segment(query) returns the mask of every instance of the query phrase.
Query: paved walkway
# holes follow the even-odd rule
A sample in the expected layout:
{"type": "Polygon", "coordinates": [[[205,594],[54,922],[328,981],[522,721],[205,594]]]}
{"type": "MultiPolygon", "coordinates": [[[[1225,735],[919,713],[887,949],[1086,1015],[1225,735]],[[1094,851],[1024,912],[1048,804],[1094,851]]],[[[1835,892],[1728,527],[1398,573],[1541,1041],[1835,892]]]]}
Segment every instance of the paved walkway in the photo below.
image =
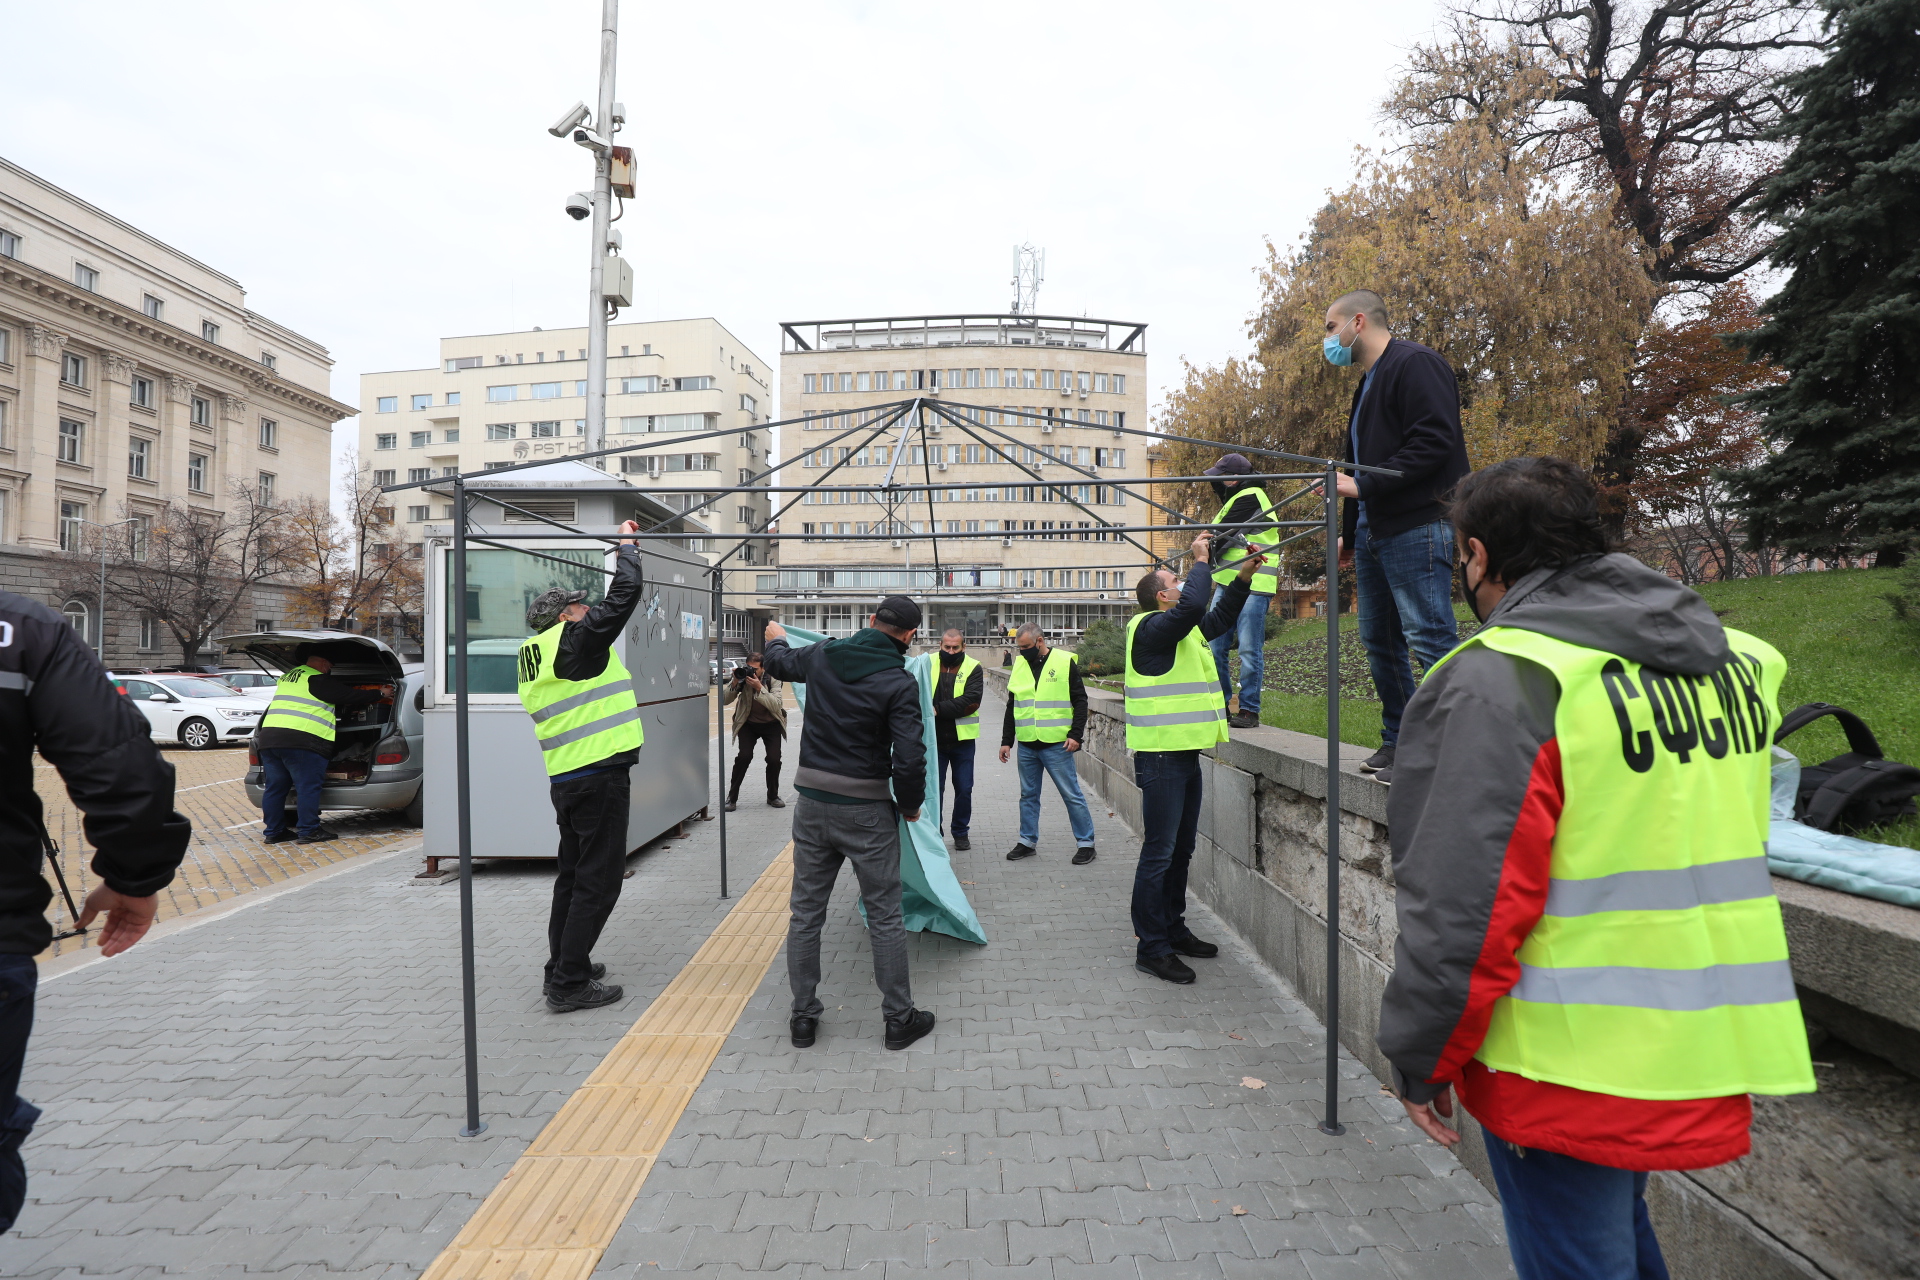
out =
{"type": "MultiPolygon", "coordinates": [[[[993,943],[983,949],[927,934],[912,939],[916,999],[941,1017],[936,1033],[904,1053],[885,1053],[863,934],[845,884],[825,940],[826,1018],[815,1049],[787,1045],[784,964],[776,957],[593,1274],[843,1271],[1141,1278],[1510,1276],[1491,1199],[1447,1154],[1420,1138],[1357,1063],[1344,1069],[1345,1138],[1317,1132],[1323,1032],[1251,956],[1231,940],[1193,988],[1173,988],[1133,971],[1126,907],[1134,842],[1098,804],[1099,861],[1076,869],[1058,799],[1047,793],[1041,857],[1010,865],[1018,784],[983,744],[974,850],[954,857],[993,943]]],[[[630,994],[616,1009],[557,1017],[545,1014],[537,987],[550,871],[540,866],[484,867],[477,878],[485,1135],[462,1140],[456,886],[411,886],[411,858],[378,860],[53,981],[45,988],[24,1091],[48,1113],[28,1146],[32,1202],[0,1252],[6,1274],[421,1274],[535,1137],[713,931],[731,904],[716,899],[717,823],[640,856],[599,955],[630,994]]],[[[736,891],[744,890],[784,845],[790,812],[750,802],[730,817],[736,891]]],[[[1203,910],[1196,931],[1222,934],[1203,910]]]]}

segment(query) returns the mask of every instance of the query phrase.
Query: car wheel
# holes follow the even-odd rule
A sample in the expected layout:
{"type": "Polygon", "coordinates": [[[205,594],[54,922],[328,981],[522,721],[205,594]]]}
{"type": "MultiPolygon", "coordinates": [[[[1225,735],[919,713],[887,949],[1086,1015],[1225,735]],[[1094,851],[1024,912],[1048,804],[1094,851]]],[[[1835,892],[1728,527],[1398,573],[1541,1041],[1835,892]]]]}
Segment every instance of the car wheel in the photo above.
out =
{"type": "Polygon", "coordinates": [[[211,722],[197,717],[185,721],[181,726],[179,732],[180,742],[189,749],[198,750],[207,749],[217,744],[217,736],[211,722]]]}
{"type": "Polygon", "coordinates": [[[424,826],[424,784],[413,798],[400,812],[400,819],[405,825],[418,828],[424,826]]]}

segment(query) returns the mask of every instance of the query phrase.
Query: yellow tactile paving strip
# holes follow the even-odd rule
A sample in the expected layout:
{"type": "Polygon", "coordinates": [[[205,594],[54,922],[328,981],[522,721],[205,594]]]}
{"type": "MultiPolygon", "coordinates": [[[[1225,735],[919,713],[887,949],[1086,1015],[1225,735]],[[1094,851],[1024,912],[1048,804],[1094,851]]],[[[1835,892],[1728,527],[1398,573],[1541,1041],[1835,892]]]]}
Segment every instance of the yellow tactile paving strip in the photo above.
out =
{"type": "Polygon", "coordinates": [[[424,1274],[423,1280],[581,1280],[592,1273],[637,1196],[655,1160],[785,940],[792,869],[790,844],[773,861],[677,975],[539,1134],[457,1236],[424,1274]]]}
{"type": "MultiPolygon", "coordinates": [[[[260,810],[249,804],[243,783],[249,757],[244,747],[223,747],[202,751],[162,747],[163,754],[176,769],[176,808],[193,822],[194,836],[180,871],[160,896],[158,919],[166,920],[278,883],[318,868],[393,845],[397,841],[417,837],[418,830],[400,825],[395,814],[370,811],[328,812],[325,822],[344,838],[324,844],[304,846],[289,842],[271,846],[261,844],[260,810]]],[[[93,854],[83,836],[80,812],[72,805],[52,765],[36,759],[34,781],[43,802],[48,830],[62,850],[61,868],[77,903],[96,882],[88,866],[93,854]]],[[[42,955],[48,959],[93,945],[93,935],[60,941],[42,955]]],[[[66,907],[57,892],[47,914],[57,933],[71,927],[66,907]]]]}

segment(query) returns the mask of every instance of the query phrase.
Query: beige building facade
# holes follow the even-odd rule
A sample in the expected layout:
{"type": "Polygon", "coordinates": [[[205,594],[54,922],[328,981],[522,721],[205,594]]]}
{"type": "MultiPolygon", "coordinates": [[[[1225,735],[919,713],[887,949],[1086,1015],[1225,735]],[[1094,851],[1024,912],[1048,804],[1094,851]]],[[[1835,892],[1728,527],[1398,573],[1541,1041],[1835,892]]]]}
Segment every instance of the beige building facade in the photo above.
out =
{"type": "MultiPolygon", "coordinates": [[[[229,510],[238,488],[278,502],[329,491],[332,425],[354,411],[329,396],[332,361],[326,348],[248,308],[242,284],[4,159],[0,159],[0,584],[62,609],[92,644],[100,634],[94,599],[54,600],[49,552],[90,546],[97,526],[125,520],[153,520],[175,499],[208,510],[229,510]]],[[[172,651],[171,642],[141,619],[112,616],[105,619],[108,660],[126,663],[172,651]]],[[[275,593],[264,589],[253,611],[277,609],[275,593]]],[[[277,620],[256,615],[239,625],[277,620]]]]}
{"type": "MultiPolygon", "coordinates": [[[[773,443],[765,424],[773,418],[772,367],[715,319],[613,323],[608,336],[607,447],[644,443],[663,446],[609,458],[605,469],[628,480],[673,510],[690,511],[717,494],[720,498],[691,516],[717,536],[694,546],[709,553],[729,551],[741,537],[764,531],[770,511],[762,486],[750,484],[767,466],[773,443]]],[[[358,460],[381,483],[402,483],[579,454],[586,451],[586,328],[576,327],[442,338],[437,366],[362,375],[358,460]]],[[[446,498],[417,492],[395,494],[395,520],[409,542],[420,543],[429,523],[441,524],[452,514],[446,498]]],[[[730,563],[767,565],[769,543],[752,539],[730,563]]]]}
{"type": "Polygon", "coordinates": [[[1146,535],[1109,532],[1115,527],[1145,524],[1148,506],[1109,479],[1145,477],[1147,437],[1126,433],[1147,427],[1145,324],[1011,313],[793,322],[782,325],[781,418],[809,420],[782,428],[781,454],[801,460],[783,473],[787,485],[822,484],[781,516],[782,541],[778,571],[759,574],[759,603],[792,624],[842,635],[864,623],[866,610],[882,595],[899,590],[927,601],[929,626],[954,625],[983,638],[1028,621],[1071,637],[1094,618],[1130,615],[1133,584],[1149,564],[1146,535]],[[978,422],[959,426],[929,408],[875,437],[883,406],[919,396],[978,422]],[[889,505],[883,486],[890,471],[894,482],[948,486],[889,505]]]}

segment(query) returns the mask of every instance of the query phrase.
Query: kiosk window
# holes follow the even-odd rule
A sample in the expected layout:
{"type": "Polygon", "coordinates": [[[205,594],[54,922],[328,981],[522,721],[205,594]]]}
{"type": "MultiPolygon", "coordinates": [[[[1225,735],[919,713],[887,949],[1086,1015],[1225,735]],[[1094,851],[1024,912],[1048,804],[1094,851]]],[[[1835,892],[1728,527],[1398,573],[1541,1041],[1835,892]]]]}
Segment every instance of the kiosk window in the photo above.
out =
{"type": "MultiPolygon", "coordinates": [[[[609,578],[598,568],[606,562],[604,552],[587,549],[553,549],[542,546],[543,553],[579,562],[579,570],[512,551],[491,549],[468,551],[467,572],[468,682],[472,695],[515,695],[517,691],[516,657],[521,643],[528,637],[524,612],[533,600],[551,588],[588,591],[587,603],[598,602],[609,578]]],[[[446,608],[442,612],[446,661],[440,680],[442,698],[453,697],[451,550],[446,553],[446,608]]]]}

